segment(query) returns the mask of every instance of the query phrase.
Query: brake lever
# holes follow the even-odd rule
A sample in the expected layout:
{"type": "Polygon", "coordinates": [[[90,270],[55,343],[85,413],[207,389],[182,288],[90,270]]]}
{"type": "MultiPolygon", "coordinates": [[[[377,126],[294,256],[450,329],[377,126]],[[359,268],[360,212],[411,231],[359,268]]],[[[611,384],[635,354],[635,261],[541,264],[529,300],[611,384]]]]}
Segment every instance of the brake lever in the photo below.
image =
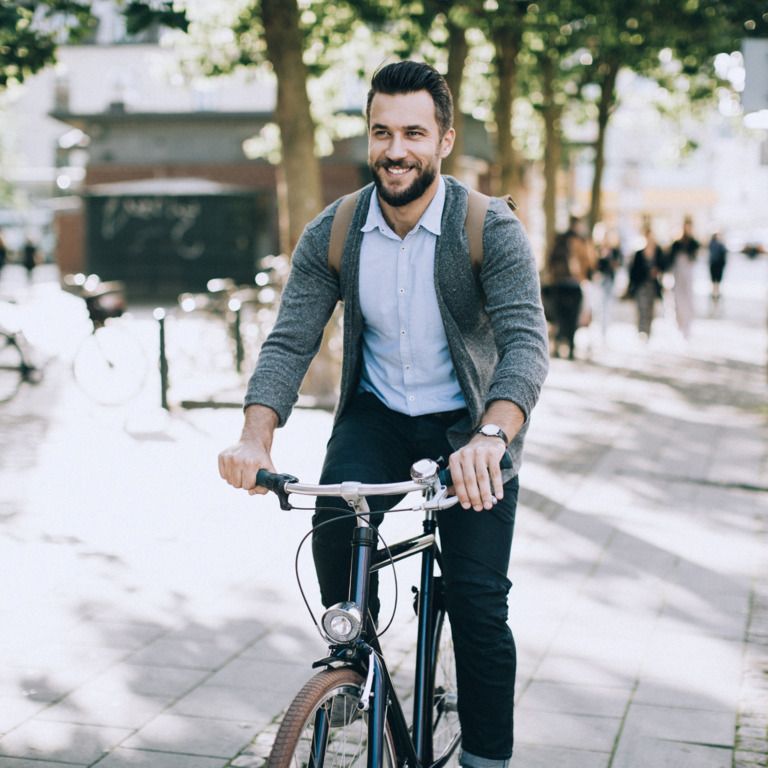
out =
{"type": "Polygon", "coordinates": [[[432,498],[425,500],[421,506],[426,511],[432,511],[446,509],[455,505],[458,501],[458,496],[449,496],[447,486],[441,484],[436,491],[432,498]]]}

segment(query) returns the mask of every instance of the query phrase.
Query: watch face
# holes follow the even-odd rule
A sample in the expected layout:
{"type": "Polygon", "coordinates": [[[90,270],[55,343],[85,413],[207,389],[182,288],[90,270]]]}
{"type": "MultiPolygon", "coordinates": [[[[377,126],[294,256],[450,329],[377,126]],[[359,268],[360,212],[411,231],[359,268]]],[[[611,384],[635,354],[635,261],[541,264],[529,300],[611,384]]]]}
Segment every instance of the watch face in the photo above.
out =
{"type": "Polygon", "coordinates": [[[506,435],[501,428],[496,425],[492,424],[487,424],[480,427],[477,431],[485,436],[489,436],[498,437],[503,440],[506,445],[508,442],[506,435]]]}

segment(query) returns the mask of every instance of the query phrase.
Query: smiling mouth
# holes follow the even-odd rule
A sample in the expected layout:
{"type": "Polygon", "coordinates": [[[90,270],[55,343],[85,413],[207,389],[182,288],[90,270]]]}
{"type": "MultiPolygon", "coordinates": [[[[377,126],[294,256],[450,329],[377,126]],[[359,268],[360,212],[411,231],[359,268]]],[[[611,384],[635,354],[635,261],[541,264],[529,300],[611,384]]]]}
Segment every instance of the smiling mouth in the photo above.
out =
{"type": "Polygon", "coordinates": [[[413,170],[416,170],[414,165],[406,166],[399,164],[392,164],[384,162],[379,164],[379,168],[383,169],[389,176],[395,178],[404,176],[413,170]]]}

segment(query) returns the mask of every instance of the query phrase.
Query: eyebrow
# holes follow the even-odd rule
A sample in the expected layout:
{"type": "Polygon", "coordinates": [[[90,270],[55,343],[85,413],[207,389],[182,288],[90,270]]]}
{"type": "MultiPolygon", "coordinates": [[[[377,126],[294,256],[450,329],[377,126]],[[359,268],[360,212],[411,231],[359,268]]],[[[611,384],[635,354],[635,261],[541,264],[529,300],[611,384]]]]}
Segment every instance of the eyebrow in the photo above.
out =
{"type": "MultiPolygon", "coordinates": [[[[403,131],[410,131],[415,130],[428,131],[428,128],[426,126],[419,124],[414,124],[412,125],[403,126],[403,131]]],[[[371,130],[380,129],[391,130],[390,126],[380,123],[376,123],[371,126],[371,130]]]]}

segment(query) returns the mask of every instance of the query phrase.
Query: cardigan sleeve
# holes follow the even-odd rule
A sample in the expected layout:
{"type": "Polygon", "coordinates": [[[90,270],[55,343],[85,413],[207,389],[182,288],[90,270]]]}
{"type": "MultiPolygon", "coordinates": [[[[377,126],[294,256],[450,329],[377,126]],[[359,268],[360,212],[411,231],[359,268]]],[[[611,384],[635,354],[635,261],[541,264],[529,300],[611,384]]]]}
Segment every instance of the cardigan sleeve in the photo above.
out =
{"type": "Polygon", "coordinates": [[[484,257],[480,275],[481,284],[486,297],[486,310],[490,319],[498,358],[485,403],[500,399],[512,401],[520,407],[527,420],[536,403],[549,369],[548,332],[542,304],[539,276],[529,239],[521,222],[500,200],[493,200],[487,216],[484,232],[484,257]]]}
{"type": "Polygon", "coordinates": [[[338,278],[328,269],[328,250],[331,224],[336,203],[324,211],[306,227],[293,254],[290,274],[282,294],[276,324],[260,351],[255,369],[249,380],[244,402],[245,407],[255,404],[267,406],[277,413],[280,427],[286,422],[298,398],[299,389],[311,362],[319,350],[325,328],[340,297],[338,278]]]}

